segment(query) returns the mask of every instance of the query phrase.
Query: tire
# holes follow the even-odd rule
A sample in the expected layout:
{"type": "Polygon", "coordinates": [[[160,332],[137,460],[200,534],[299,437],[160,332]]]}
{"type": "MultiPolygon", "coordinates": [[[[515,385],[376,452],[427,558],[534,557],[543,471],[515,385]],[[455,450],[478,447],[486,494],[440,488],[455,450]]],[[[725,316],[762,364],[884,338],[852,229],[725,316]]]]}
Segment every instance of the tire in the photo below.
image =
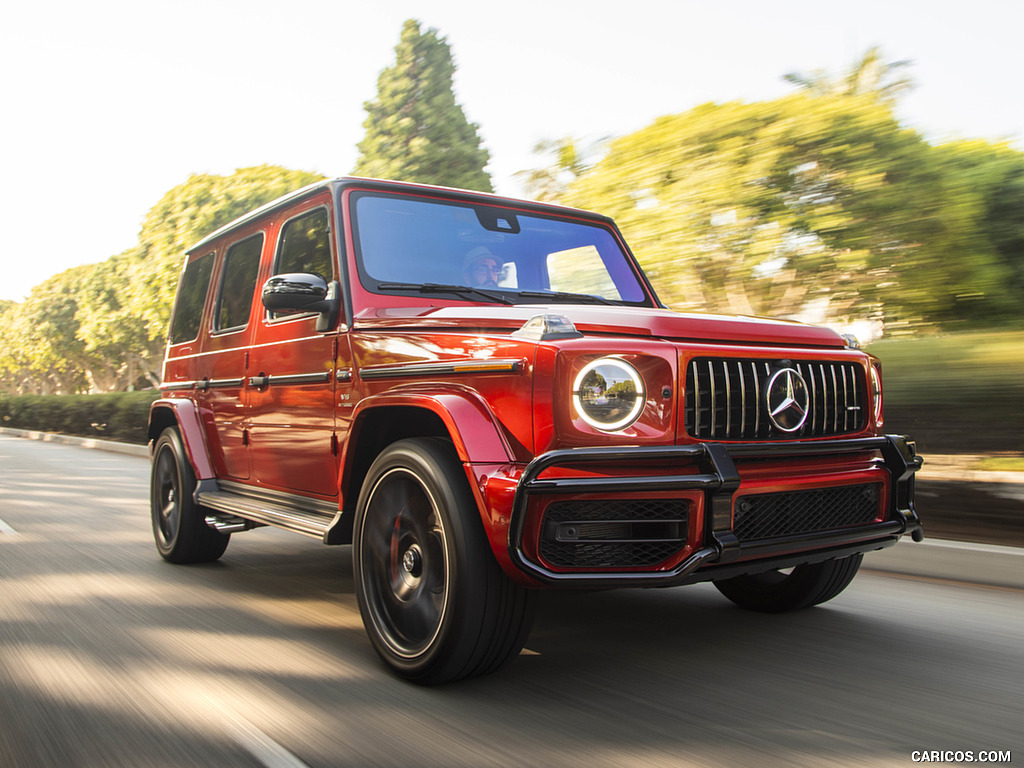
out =
{"type": "Polygon", "coordinates": [[[823,603],[835,597],[849,585],[859,569],[863,556],[857,554],[848,557],[817,563],[797,566],[789,573],[774,571],[751,575],[745,575],[713,582],[719,591],[735,604],[747,609],[771,613],[779,613],[802,609],[823,603]]]}
{"type": "Polygon", "coordinates": [[[431,437],[398,441],[383,451],[370,468],[360,494],[354,524],[353,562],[356,594],[365,629],[377,653],[396,674],[412,682],[430,685],[491,673],[505,664],[522,649],[532,624],[537,595],[509,579],[494,558],[461,464],[449,442],[431,437]]]}
{"type": "Polygon", "coordinates": [[[158,551],[165,560],[178,564],[208,562],[216,560],[225,552],[231,534],[223,534],[207,526],[203,509],[195,503],[193,495],[196,487],[195,474],[186,454],[177,428],[169,427],[163,431],[154,448],[151,475],[151,512],[153,532],[158,551]]]}

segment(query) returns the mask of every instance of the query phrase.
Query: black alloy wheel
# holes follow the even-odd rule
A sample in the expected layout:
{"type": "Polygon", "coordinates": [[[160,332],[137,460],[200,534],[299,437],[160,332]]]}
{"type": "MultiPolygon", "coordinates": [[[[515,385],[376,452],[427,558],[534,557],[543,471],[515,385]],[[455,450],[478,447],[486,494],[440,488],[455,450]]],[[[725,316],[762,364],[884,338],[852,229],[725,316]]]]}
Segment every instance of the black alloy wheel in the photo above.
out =
{"type": "Polygon", "coordinates": [[[195,474],[185,452],[177,428],[171,427],[163,431],[154,448],[151,475],[151,513],[154,536],[158,551],[164,559],[177,564],[208,562],[218,559],[226,550],[230,537],[207,526],[205,522],[205,511],[192,500],[196,485],[195,474]]]}
{"type": "Polygon", "coordinates": [[[353,556],[357,597],[365,628],[379,656],[399,675],[417,683],[436,684],[495,671],[521,650],[532,622],[535,600],[533,593],[510,580],[500,569],[491,552],[465,474],[449,442],[431,438],[420,438],[395,442],[376,459],[365,480],[356,513],[353,556]]]}

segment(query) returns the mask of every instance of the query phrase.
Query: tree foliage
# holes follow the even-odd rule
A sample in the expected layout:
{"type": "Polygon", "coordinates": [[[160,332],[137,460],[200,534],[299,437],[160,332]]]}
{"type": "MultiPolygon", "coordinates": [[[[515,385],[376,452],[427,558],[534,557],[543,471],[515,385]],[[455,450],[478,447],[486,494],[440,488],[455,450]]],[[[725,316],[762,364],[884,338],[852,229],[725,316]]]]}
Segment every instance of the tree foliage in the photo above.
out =
{"type": "MultiPolygon", "coordinates": [[[[845,75],[787,75],[800,91],[769,102],[710,104],[661,118],[637,132],[587,149],[571,138],[542,142],[536,148],[548,165],[522,175],[532,196],[601,211],[615,217],[666,302],[676,308],[799,317],[814,321],[884,320],[891,327],[984,327],[1024,318],[1024,154],[1008,145],[972,139],[933,146],[898,123],[892,112],[894,101],[909,87],[904,62],[885,63],[877,49],[870,49],[845,75]]],[[[171,307],[185,248],[250,209],[317,180],[318,175],[266,165],[241,169],[229,176],[195,175],[163,196],[146,217],[136,246],[101,263],[70,269],[36,286],[23,303],[0,301],[0,392],[42,394],[116,390],[157,383],[171,307]]],[[[394,65],[380,73],[378,98],[367,104],[366,132],[356,173],[490,191],[486,150],[451,93],[454,68],[447,42],[410,20],[404,25],[394,65]]]]}
{"type": "Polygon", "coordinates": [[[149,341],[157,342],[162,350],[174,295],[185,249],[203,237],[256,207],[323,178],[317,174],[290,170],[277,166],[264,165],[240,169],[230,176],[204,174],[191,176],[186,182],[170,190],[148,213],[141,228],[138,246],[131,255],[128,267],[133,291],[127,298],[127,309],[143,320],[149,341]]]}
{"type": "Polygon", "coordinates": [[[409,20],[404,23],[400,41],[395,49],[396,63],[380,72],[377,98],[364,104],[367,115],[364,125],[366,133],[358,147],[360,153],[354,171],[358,175],[434,184],[486,191],[492,191],[490,178],[485,170],[490,154],[481,144],[477,125],[469,122],[453,94],[453,77],[455,69],[449,45],[433,28],[422,32],[418,21],[409,20]]]}
{"type": "Polygon", "coordinates": [[[789,73],[784,76],[785,80],[815,96],[826,96],[830,95],[851,96],[869,95],[891,105],[914,86],[911,78],[903,73],[913,63],[908,60],[885,62],[880,48],[872,47],[843,75],[836,77],[820,70],[809,73],[789,73]]]}
{"type": "Polygon", "coordinates": [[[548,172],[534,171],[529,177],[562,202],[607,213],[616,219],[666,302],[677,308],[797,317],[822,323],[872,319],[916,327],[990,324],[1020,316],[1024,229],[1019,213],[1024,202],[1024,156],[1003,145],[968,142],[932,147],[918,133],[900,126],[892,112],[893,99],[908,83],[891,75],[904,64],[884,65],[874,48],[843,78],[826,78],[787,97],[763,103],[706,104],[681,114],[662,117],[644,129],[612,141],[600,162],[575,174],[557,151],[567,145],[553,141],[540,148],[556,158],[548,172]]]}
{"type": "Polygon", "coordinates": [[[196,175],[169,191],[147,214],[136,247],[100,263],[72,268],[35,287],[24,303],[5,302],[0,308],[0,391],[9,393],[60,394],[124,389],[158,382],[170,312],[185,249],[209,233],[255,207],[321,178],[314,174],[265,165],[241,169],[228,176],[196,175]]]}
{"type": "Polygon", "coordinates": [[[593,159],[600,151],[606,139],[588,147],[582,147],[577,139],[570,137],[565,137],[556,140],[546,139],[537,142],[533,148],[533,154],[549,160],[548,164],[536,169],[521,171],[516,174],[530,199],[549,202],[557,201],[565,197],[572,183],[578,178],[591,170],[594,165],[593,159]]]}

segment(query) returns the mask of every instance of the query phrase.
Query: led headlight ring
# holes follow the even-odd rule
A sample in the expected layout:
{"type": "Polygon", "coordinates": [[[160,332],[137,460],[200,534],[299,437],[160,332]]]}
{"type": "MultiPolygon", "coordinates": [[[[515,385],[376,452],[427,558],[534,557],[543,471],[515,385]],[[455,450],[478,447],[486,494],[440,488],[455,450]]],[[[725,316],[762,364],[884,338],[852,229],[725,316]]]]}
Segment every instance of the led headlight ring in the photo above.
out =
{"type": "Polygon", "coordinates": [[[613,357],[603,357],[589,363],[581,369],[575,380],[573,388],[573,403],[578,416],[590,426],[605,432],[619,431],[628,427],[638,419],[643,409],[646,397],[643,379],[633,366],[621,359],[613,357]]]}

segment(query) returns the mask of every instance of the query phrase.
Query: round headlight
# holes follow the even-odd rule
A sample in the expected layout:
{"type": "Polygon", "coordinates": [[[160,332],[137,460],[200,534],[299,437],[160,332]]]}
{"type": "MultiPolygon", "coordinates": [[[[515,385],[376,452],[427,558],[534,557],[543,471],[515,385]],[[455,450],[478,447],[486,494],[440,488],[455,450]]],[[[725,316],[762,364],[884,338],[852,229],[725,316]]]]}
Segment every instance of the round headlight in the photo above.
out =
{"type": "Polygon", "coordinates": [[[588,424],[602,431],[616,431],[624,429],[636,421],[644,407],[645,394],[643,381],[639,373],[633,366],[618,358],[605,357],[591,362],[580,371],[575,380],[573,390],[574,405],[579,416],[588,424]]]}
{"type": "Polygon", "coordinates": [[[873,404],[873,414],[876,426],[882,426],[884,421],[881,373],[877,366],[870,366],[873,404]]]}

